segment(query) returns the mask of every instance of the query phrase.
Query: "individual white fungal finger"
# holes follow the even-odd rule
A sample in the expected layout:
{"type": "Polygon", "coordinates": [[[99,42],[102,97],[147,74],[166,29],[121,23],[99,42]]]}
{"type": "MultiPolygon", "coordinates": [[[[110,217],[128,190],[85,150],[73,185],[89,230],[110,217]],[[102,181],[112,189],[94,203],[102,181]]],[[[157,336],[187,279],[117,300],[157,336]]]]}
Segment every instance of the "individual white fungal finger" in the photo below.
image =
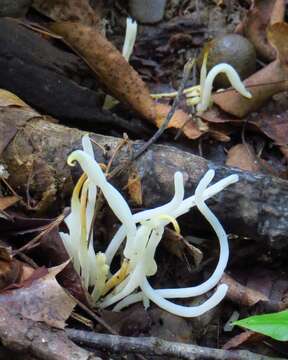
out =
{"type": "Polygon", "coordinates": [[[133,243],[133,239],[136,233],[136,225],[133,219],[131,211],[127,203],[119,191],[115,188],[107,181],[105,176],[102,170],[96,161],[89,155],[83,151],[77,150],[69,155],[68,160],[68,164],[72,165],[76,161],[78,162],[83,170],[88,176],[89,180],[93,182],[97,186],[101,189],[110,207],[114,213],[122,223],[126,229],[127,235],[127,241],[133,243]]]}
{"type": "MultiPolygon", "coordinates": [[[[150,225],[151,224],[145,224],[145,223],[140,225],[137,229],[136,235],[135,238],[133,248],[129,249],[129,254],[128,251],[127,253],[130,257],[130,263],[129,263],[132,268],[134,268],[141,259],[142,261],[143,253],[147,245],[150,235],[153,229],[150,225]]],[[[126,254],[125,250],[127,251],[128,244],[128,241],[124,250],[124,255],[126,254]]]]}
{"type": "MultiPolygon", "coordinates": [[[[223,190],[228,186],[235,183],[239,180],[239,176],[236,174],[232,174],[234,175],[230,175],[223,179],[212,185],[204,191],[203,196],[204,200],[206,200],[215,195],[223,190]]],[[[178,209],[174,210],[171,215],[176,218],[188,212],[191,208],[195,206],[195,195],[193,195],[183,200],[183,201],[178,209]]]]}
{"type": "Polygon", "coordinates": [[[84,152],[88,154],[94,159],[95,159],[94,151],[93,148],[92,143],[90,139],[89,134],[85,134],[82,138],[82,145],[84,152]]]}
{"type": "Polygon", "coordinates": [[[137,33],[137,22],[131,19],[132,18],[127,18],[126,23],[126,30],[124,44],[122,50],[122,54],[128,63],[133,50],[135,44],[137,33]]]}
{"type": "Polygon", "coordinates": [[[179,305],[167,300],[163,297],[156,291],[150,285],[146,278],[143,281],[140,286],[143,292],[147,297],[161,308],[175,315],[183,317],[195,317],[200,316],[218,305],[224,298],[227,292],[228,288],[227,284],[221,284],[216,290],[210,298],[203,303],[197,306],[191,307],[179,305]]]}
{"type": "Polygon", "coordinates": [[[229,80],[232,86],[243,96],[248,98],[252,97],[251,93],[246,89],[240,78],[238,74],[235,70],[231,65],[224,63],[220,63],[222,64],[215,65],[209,72],[204,83],[204,87],[202,92],[201,101],[197,106],[197,112],[200,114],[207,110],[210,104],[212,89],[214,80],[216,76],[220,73],[225,73],[229,80]]]}
{"type": "Polygon", "coordinates": [[[204,202],[205,197],[204,196],[206,187],[207,187],[213,178],[215,173],[214,170],[209,170],[200,181],[195,191],[195,201],[196,205],[201,213],[205,217],[212,227],[216,234],[219,240],[220,249],[220,253],[218,263],[212,275],[203,283],[199,285],[191,287],[184,288],[168,289],[159,289],[155,290],[159,295],[165,298],[183,298],[195,296],[203,294],[215,287],[221,278],[227,265],[228,260],[229,256],[229,249],[227,235],[220,222],[204,202]]]}
{"type": "Polygon", "coordinates": [[[124,299],[117,303],[113,309],[113,311],[120,311],[125,308],[129,306],[138,302],[143,301],[143,297],[145,296],[142,291],[138,293],[132,294],[124,298],[124,299]]]}
{"type": "Polygon", "coordinates": [[[100,305],[101,308],[105,308],[108,307],[121,300],[132,293],[136,288],[138,288],[144,277],[145,277],[144,272],[144,266],[143,261],[140,261],[137,265],[133,272],[130,274],[128,283],[127,284],[120,292],[113,296],[114,295],[110,296],[104,298],[100,305]]]}

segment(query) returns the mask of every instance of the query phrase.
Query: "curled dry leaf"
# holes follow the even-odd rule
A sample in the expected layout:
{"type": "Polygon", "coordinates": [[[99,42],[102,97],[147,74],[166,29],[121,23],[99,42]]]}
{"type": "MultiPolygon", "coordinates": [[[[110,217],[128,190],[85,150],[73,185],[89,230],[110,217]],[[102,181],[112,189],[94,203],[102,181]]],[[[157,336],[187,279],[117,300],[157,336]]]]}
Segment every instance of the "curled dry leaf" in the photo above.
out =
{"type": "Polygon", "coordinates": [[[143,81],[138,74],[129,64],[118,50],[98,31],[88,26],[73,22],[59,22],[51,25],[51,30],[62,36],[67,43],[78,53],[80,54],[95,73],[100,82],[104,85],[108,92],[120,101],[129,106],[143,117],[150,120],[155,119],[155,106],[148,89],[143,81]]]}
{"type": "Polygon", "coordinates": [[[29,106],[17,96],[14,94],[4,89],[0,89],[0,107],[14,106],[17,107],[25,108],[29,108],[29,106]]]}
{"type": "Polygon", "coordinates": [[[275,51],[268,41],[266,31],[268,26],[273,24],[277,22],[281,22],[284,20],[285,10],[285,0],[254,0],[249,11],[248,10],[247,16],[243,22],[243,26],[242,27],[245,35],[253,44],[259,56],[264,59],[272,61],[276,58],[276,53],[275,51]]]}
{"type": "MultiPolygon", "coordinates": [[[[234,90],[230,90],[213,94],[213,102],[226,112],[240,118],[257,109],[263,105],[269,98],[276,94],[288,90],[288,65],[287,61],[288,57],[288,23],[277,23],[268,28],[268,36],[270,43],[277,49],[277,59],[275,60],[264,68],[254,74],[244,81],[245,85],[252,94],[252,98],[248,99],[242,96],[234,90]]],[[[207,114],[205,114],[205,119],[209,120],[207,114]]]]}
{"type": "Polygon", "coordinates": [[[259,164],[258,163],[256,159],[256,155],[253,148],[250,145],[246,144],[238,144],[234,146],[228,151],[226,165],[231,167],[235,167],[239,168],[243,170],[256,172],[260,170],[259,164]]]}
{"type": "Polygon", "coordinates": [[[262,334],[259,334],[252,331],[244,331],[238,335],[235,336],[225,343],[222,348],[226,350],[236,348],[244,344],[245,343],[253,343],[261,341],[264,337],[262,334]]]}
{"type": "MultiPolygon", "coordinates": [[[[195,122],[191,117],[191,116],[186,113],[182,110],[178,109],[174,114],[168,125],[168,128],[181,129],[185,136],[190,139],[196,139],[200,137],[206,130],[200,130],[195,122]]],[[[153,123],[159,128],[165,119],[169,112],[171,108],[169,105],[158,103],[156,106],[156,117],[153,123]]]]}
{"type": "Polygon", "coordinates": [[[55,21],[78,21],[86,25],[99,27],[100,22],[99,18],[93,9],[92,9],[88,0],[52,0],[48,1],[44,0],[33,0],[33,7],[43,14],[49,17],[55,21]]]}
{"type": "Polygon", "coordinates": [[[268,298],[264,294],[260,292],[247,287],[241,284],[235,280],[230,276],[226,274],[224,274],[221,279],[220,283],[228,284],[229,288],[227,293],[227,297],[232,301],[242,306],[250,306],[250,307],[256,304],[260,301],[268,301],[268,298]]]}
{"type": "Polygon", "coordinates": [[[54,277],[65,267],[67,263],[66,263],[54,268],[48,269],[48,274],[32,282],[29,286],[10,291],[0,295],[0,301],[1,307],[9,308],[10,313],[21,314],[24,318],[43,322],[50,326],[63,329],[65,326],[65,321],[70,315],[76,303],[61,287],[54,277]]]}

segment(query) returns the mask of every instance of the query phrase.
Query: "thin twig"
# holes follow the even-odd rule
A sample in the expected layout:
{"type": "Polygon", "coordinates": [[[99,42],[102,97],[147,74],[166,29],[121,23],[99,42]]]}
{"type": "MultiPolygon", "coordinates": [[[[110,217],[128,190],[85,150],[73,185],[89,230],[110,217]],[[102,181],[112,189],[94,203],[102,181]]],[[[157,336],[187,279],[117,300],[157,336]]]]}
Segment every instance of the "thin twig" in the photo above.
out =
{"type": "Polygon", "coordinates": [[[66,216],[67,215],[64,211],[64,213],[59,215],[54,221],[45,226],[43,231],[42,231],[36,236],[31,240],[20,248],[16,250],[13,252],[13,256],[17,255],[17,254],[31,249],[35,247],[39,244],[39,242],[43,236],[48,234],[50,232],[55,228],[59,226],[66,216]]]}
{"type": "Polygon", "coordinates": [[[194,360],[203,359],[226,360],[284,360],[284,358],[274,358],[258,354],[245,350],[234,350],[232,351],[220,349],[203,347],[184,343],[171,342],[154,337],[128,337],[102,334],[86,331],[70,329],[66,329],[66,332],[69,338],[77,343],[83,344],[91,348],[100,349],[104,348],[115,353],[121,353],[125,352],[132,353],[141,353],[147,355],[168,356],[172,356],[178,359],[185,359],[194,360]]]}
{"type": "Polygon", "coordinates": [[[171,108],[166,118],[163,122],[160,127],[154,135],[134,154],[133,159],[134,160],[135,160],[141,156],[147,149],[149,147],[154,143],[156,142],[166,129],[176,110],[178,106],[183,92],[188,79],[190,75],[192,69],[195,62],[195,59],[190,59],[186,64],[184,67],[183,76],[177,95],[174,100],[171,108]]]}

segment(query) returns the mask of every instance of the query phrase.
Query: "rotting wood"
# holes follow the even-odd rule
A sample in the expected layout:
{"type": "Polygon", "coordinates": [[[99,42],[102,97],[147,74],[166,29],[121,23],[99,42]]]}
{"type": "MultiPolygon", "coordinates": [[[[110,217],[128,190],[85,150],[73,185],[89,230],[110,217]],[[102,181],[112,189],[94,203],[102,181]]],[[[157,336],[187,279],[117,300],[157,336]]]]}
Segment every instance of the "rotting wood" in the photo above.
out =
{"type": "MultiPolygon", "coordinates": [[[[216,181],[232,173],[239,173],[240,181],[219,194],[209,201],[210,206],[223,223],[227,231],[239,235],[250,237],[268,244],[272,248],[282,248],[288,245],[288,182],[275,177],[242,171],[223,166],[216,165],[202,158],[169,146],[159,145],[154,145],[145,152],[134,164],[141,178],[143,195],[144,207],[152,207],[167,202],[173,195],[173,176],[176,171],[183,171],[185,183],[186,196],[193,193],[198,182],[208,168],[214,168],[216,172],[216,181]]],[[[81,138],[85,132],[46,121],[40,118],[34,118],[24,121],[11,113],[20,110],[9,108],[2,108],[0,112],[0,149],[3,149],[2,160],[6,163],[10,174],[9,182],[19,194],[27,194],[27,186],[29,182],[29,192],[32,198],[39,202],[43,201],[42,210],[53,209],[54,215],[56,210],[61,208],[70,198],[73,183],[80,174],[79,167],[71,168],[66,163],[67,155],[73,150],[81,148],[81,138]]],[[[110,154],[103,154],[103,149],[111,150],[110,155],[122,139],[94,134],[90,135],[97,145],[94,146],[96,157],[99,162],[106,162],[110,154]]],[[[207,230],[207,224],[198,218],[195,210],[186,216],[186,224],[207,230]]],[[[119,151],[113,163],[114,169],[119,163],[123,165],[132,156],[128,146],[119,151]]],[[[127,184],[127,166],[122,174],[113,178],[113,182],[120,188],[127,184]]],[[[132,147],[135,152],[142,146],[144,142],[133,142],[132,147]]]]}
{"type": "Polygon", "coordinates": [[[123,119],[110,112],[101,109],[101,99],[105,94],[98,88],[98,83],[93,73],[82,59],[70,51],[59,41],[47,38],[25,26],[16,19],[0,18],[0,87],[14,93],[33,107],[45,114],[51,115],[62,121],[77,124],[95,129],[101,127],[109,125],[114,128],[123,130],[134,136],[150,136],[149,127],[143,122],[123,119]]]}

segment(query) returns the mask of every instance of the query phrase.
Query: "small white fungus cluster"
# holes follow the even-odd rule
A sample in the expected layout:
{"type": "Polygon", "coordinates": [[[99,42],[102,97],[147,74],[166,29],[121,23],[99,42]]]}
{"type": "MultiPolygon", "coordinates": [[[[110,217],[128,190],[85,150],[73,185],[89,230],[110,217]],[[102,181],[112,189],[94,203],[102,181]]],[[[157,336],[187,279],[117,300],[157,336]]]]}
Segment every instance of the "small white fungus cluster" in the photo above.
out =
{"type": "Polygon", "coordinates": [[[178,305],[167,299],[178,298],[188,298],[206,293],[216,286],[222,276],[228,262],[229,252],[227,236],[221,224],[206,204],[206,200],[223,190],[227,186],[238,181],[238,175],[231,175],[219,181],[213,185],[209,185],[214,176],[214,170],[209,170],[200,181],[193,196],[184,199],[184,186],[182,173],[176,172],[174,176],[174,196],[170,202],[157,208],[143,211],[133,215],[127,203],[119,191],[108,182],[101,168],[94,158],[93,147],[87,134],[82,138],[83,150],[75,150],[68,158],[68,163],[73,166],[77,161],[84,172],[74,189],[71,202],[71,212],[65,220],[69,233],[60,233],[66,248],[73,262],[75,269],[79,273],[86,288],[93,289],[91,295],[99,307],[104,308],[116,304],[113,310],[119,310],[136,302],[143,301],[144,305],[148,305],[150,300],[162,308],[174,314],[185,317],[199,316],[217,305],[225,297],[228,287],[224,284],[219,285],[213,295],[206,301],[200,305],[194,307],[178,305]],[[155,259],[155,253],[163,235],[165,227],[170,223],[179,231],[176,219],[190,210],[193,206],[197,207],[213,228],[219,240],[220,248],[219,262],[210,278],[200,285],[185,288],[167,289],[153,289],[147,278],[157,273],[157,265],[155,259]],[[105,253],[99,253],[95,254],[93,246],[93,220],[95,213],[97,190],[101,190],[111,209],[122,224],[109,244],[105,253]],[[110,271],[111,262],[124,241],[125,245],[123,253],[124,259],[120,268],[116,274],[112,275],[110,271]]]}
{"type": "MultiPolygon", "coordinates": [[[[212,96],[213,84],[216,77],[221,73],[226,75],[232,87],[243,96],[249,99],[252,99],[252,94],[246,89],[244,84],[241,80],[236,70],[230,65],[226,63],[220,63],[216,65],[207,73],[207,63],[209,51],[208,48],[204,53],[204,55],[200,73],[200,84],[184,89],[183,93],[186,97],[186,101],[188,106],[196,106],[196,114],[200,116],[213,104],[212,96]]],[[[177,96],[177,92],[171,92],[173,93],[152,94],[151,96],[155,99],[160,99],[164,97],[173,97],[177,96]]],[[[195,64],[195,60],[193,64],[195,64]]]]}

